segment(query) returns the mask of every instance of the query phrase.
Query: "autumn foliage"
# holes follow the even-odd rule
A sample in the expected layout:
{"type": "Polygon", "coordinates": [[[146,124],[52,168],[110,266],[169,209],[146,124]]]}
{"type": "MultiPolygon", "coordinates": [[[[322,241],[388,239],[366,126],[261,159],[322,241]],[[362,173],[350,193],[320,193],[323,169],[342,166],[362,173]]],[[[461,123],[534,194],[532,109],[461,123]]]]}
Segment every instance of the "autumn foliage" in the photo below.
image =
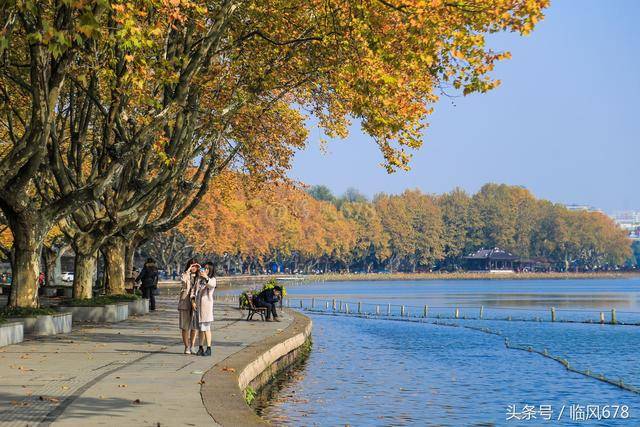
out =
{"type": "Polygon", "coordinates": [[[462,256],[477,249],[499,247],[525,258],[545,258],[557,269],[601,269],[623,264],[631,256],[630,243],[623,231],[607,216],[596,212],[570,211],[560,205],[537,199],[526,189],[505,185],[487,184],[477,193],[471,196],[460,190],[437,196],[425,194],[417,190],[408,190],[398,195],[379,194],[371,201],[350,198],[318,200],[301,188],[288,184],[256,188],[244,186],[245,177],[235,174],[225,174],[190,217],[180,225],[179,230],[196,252],[212,257],[231,271],[250,273],[266,271],[276,264],[290,271],[366,271],[379,270],[402,271],[424,271],[436,268],[453,269],[462,267],[462,256]]]}
{"type": "MultiPolygon", "coordinates": [[[[305,120],[312,114],[328,136],[346,136],[350,120],[356,119],[380,148],[387,170],[408,169],[411,152],[422,144],[422,132],[441,91],[454,89],[464,94],[485,92],[499,84],[490,74],[496,62],[509,56],[486,47],[486,34],[505,30],[527,34],[542,17],[549,0],[373,0],[369,1],[267,0],[239,1],[143,0],[5,1],[0,9],[0,208],[11,231],[14,280],[10,301],[11,306],[38,306],[36,287],[41,248],[52,227],[63,222],[75,253],[74,297],[90,298],[98,251],[107,253],[108,292],[123,293],[124,267],[140,242],[178,226],[204,197],[212,180],[228,169],[271,180],[284,178],[293,153],[306,142],[305,120]]],[[[305,249],[289,242],[277,246],[279,256],[315,254],[329,250],[326,235],[305,249]]],[[[268,223],[290,237],[297,234],[288,221],[268,223]]],[[[331,209],[318,205],[320,217],[340,223],[331,209]]],[[[335,257],[346,257],[348,245],[330,248],[335,257]]],[[[421,253],[415,260],[425,262],[438,254],[421,253]]],[[[303,229],[314,237],[323,234],[321,229],[303,229]]],[[[257,243],[238,241],[233,244],[241,248],[257,243]]]]}

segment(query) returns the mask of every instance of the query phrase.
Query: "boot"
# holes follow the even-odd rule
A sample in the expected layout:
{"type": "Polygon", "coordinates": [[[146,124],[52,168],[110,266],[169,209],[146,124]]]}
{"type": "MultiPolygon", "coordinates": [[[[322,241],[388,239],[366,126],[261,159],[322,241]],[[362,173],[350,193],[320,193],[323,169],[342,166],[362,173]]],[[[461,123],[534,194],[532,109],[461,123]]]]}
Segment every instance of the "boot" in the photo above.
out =
{"type": "Polygon", "coordinates": [[[204,350],[203,346],[199,346],[199,348],[196,354],[198,356],[202,356],[204,354],[204,350]]]}
{"type": "Polygon", "coordinates": [[[206,351],[204,351],[203,356],[211,356],[211,347],[207,347],[206,351]]]}

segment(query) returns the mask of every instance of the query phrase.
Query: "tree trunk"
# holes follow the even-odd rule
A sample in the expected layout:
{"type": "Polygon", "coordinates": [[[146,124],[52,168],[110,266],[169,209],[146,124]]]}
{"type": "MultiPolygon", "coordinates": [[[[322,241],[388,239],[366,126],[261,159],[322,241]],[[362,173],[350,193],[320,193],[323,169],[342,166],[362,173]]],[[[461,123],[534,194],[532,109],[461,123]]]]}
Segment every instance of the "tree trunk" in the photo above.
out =
{"type": "Polygon", "coordinates": [[[121,295],[126,293],[125,286],[125,265],[126,247],[124,239],[120,237],[114,237],[107,242],[103,247],[103,251],[105,256],[106,290],[106,295],[121,295]]]}
{"type": "Polygon", "coordinates": [[[16,233],[14,244],[14,250],[12,266],[12,291],[10,297],[10,307],[30,307],[34,308],[39,306],[37,287],[40,268],[40,263],[41,243],[30,233],[16,233]]]}
{"type": "Polygon", "coordinates": [[[70,246],[66,245],[59,249],[56,255],[52,277],[52,282],[49,284],[57,284],[62,282],[62,267],[61,260],[65,253],[69,250],[70,246]]]}
{"type": "Polygon", "coordinates": [[[45,282],[47,286],[53,286],[55,283],[55,271],[57,256],[58,251],[52,248],[48,248],[44,247],[43,250],[44,266],[45,278],[45,282]]]}
{"type": "Polygon", "coordinates": [[[125,278],[131,278],[135,276],[133,270],[134,270],[134,266],[135,252],[138,246],[139,242],[136,238],[133,238],[129,244],[125,244],[124,264],[125,274],[125,278]]]}
{"type": "Polygon", "coordinates": [[[94,276],[96,269],[96,251],[89,254],[80,253],[76,252],[75,258],[74,269],[73,294],[73,298],[78,299],[90,299],[93,295],[92,289],[93,289],[94,276]]]}
{"type": "Polygon", "coordinates": [[[38,278],[40,271],[40,261],[42,245],[42,241],[44,234],[42,224],[35,221],[22,221],[15,218],[13,222],[8,218],[11,225],[14,239],[12,262],[12,282],[10,300],[10,307],[39,307],[38,292],[38,278]]]}

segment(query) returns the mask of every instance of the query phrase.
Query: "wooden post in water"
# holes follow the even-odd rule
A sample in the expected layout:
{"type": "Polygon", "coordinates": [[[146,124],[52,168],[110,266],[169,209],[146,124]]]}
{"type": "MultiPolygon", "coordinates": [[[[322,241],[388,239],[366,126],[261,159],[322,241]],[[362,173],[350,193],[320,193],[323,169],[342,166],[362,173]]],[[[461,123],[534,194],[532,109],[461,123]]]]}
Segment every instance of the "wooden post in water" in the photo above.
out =
{"type": "Polygon", "coordinates": [[[614,307],[611,311],[611,324],[615,324],[614,325],[617,323],[616,314],[616,310],[614,307]]]}
{"type": "Polygon", "coordinates": [[[401,307],[401,317],[404,317],[405,315],[405,307],[403,304],[401,307]]]}
{"type": "Polygon", "coordinates": [[[328,310],[329,308],[329,303],[327,300],[325,303],[325,310],[329,311],[328,310]]]}
{"type": "Polygon", "coordinates": [[[300,302],[300,308],[303,308],[303,300],[301,297],[300,302]]]}
{"type": "Polygon", "coordinates": [[[483,317],[483,311],[484,307],[482,306],[480,307],[479,318],[482,319],[483,317]]]}
{"type": "Polygon", "coordinates": [[[387,311],[387,316],[391,316],[391,304],[388,304],[387,311]]]}
{"type": "Polygon", "coordinates": [[[424,305],[423,313],[423,317],[425,318],[428,317],[428,305],[424,305]]]}
{"type": "Polygon", "coordinates": [[[342,312],[343,308],[343,302],[341,301],[339,301],[339,312],[342,312]]]}
{"type": "Polygon", "coordinates": [[[379,316],[380,314],[380,306],[378,305],[376,305],[376,315],[379,316]]]}
{"type": "Polygon", "coordinates": [[[551,307],[551,322],[555,322],[556,320],[556,315],[555,308],[553,307],[551,307]]]}
{"type": "Polygon", "coordinates": [[[457,306],[455,309],[455,318],[458,319],[459,317],[459,309],[457,306]]]}
{"type": "Polygon", "coordinates": [[[345,303],[345,313],[348,314],[349,314],[349,307],[348,303],[345,303]]]}
{"type": "Polygon", "coordinates": [[[358,302],[358,306],[357,313],[360,314],[361,314],[361,302],[358,302]]]}
{"type": "Polygon", "coordinates": [[[603,324],[605,323],[605,317],[604,312],[600,312],[600,323],[603,324]]]}
{"type": "Polygon", "coordinates": [[[332,300],[332,310],[335,311],[336,309],[336,302],[335,298],[333,299],[332,300]]]}
{"type": "Polygon", "coordinates": [[[315,298],[312,298],[311,303],[311,307],[312,309],[315,308],[315,298]]]}

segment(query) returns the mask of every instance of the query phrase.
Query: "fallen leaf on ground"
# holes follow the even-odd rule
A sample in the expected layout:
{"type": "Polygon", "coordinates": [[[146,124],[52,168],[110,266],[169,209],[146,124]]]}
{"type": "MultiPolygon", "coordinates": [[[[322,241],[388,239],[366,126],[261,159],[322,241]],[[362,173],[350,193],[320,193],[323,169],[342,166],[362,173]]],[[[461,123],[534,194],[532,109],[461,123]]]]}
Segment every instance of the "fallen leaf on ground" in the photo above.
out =
{"type": "Polygon", "coordinates": [[[40,396],[39,395],[39,400],[44,401],[44,400],[48,401],[52,403],[58,403],[59,401],[59,399],[54,397],[40,396]]]}
{"type": "Polygon", "coordinates": [[[121,384],[117,386],[120,388],[125,388],[128,386],[125,384],[121,384]]]}
{"type": "Polygon", "coordinates": [[[198,380],[198,384],[205,384],[205,381],[204,380],[200,380],[199,382],[198,380]]]}
{"type": "Polygon", "coordinates": [[[23,402],[25,401],[20,402],[13,400],[12,402],[11,400],[11,405],[16,406],[20,406],[25,407],[23,406],[27,406],[30,404],[27,402],[23,402]]]}
{"type": "Polygon", "coordinates": [[[69,388],[69,386],[64,385],[60,388],[63,390],[68,390],[69,388]]]}
{"type": "Polygon", "coordinates": [[[236,369],[231,367],[224,367],[220,369],[222,370],[220,371],[232,372],[236,372],[236,369]]]}
{"type": "Polygon", "coordinates": [[[133,404],[141,404],[141,403],[140,399],[135,399],[133,402],[133,404]]]}

